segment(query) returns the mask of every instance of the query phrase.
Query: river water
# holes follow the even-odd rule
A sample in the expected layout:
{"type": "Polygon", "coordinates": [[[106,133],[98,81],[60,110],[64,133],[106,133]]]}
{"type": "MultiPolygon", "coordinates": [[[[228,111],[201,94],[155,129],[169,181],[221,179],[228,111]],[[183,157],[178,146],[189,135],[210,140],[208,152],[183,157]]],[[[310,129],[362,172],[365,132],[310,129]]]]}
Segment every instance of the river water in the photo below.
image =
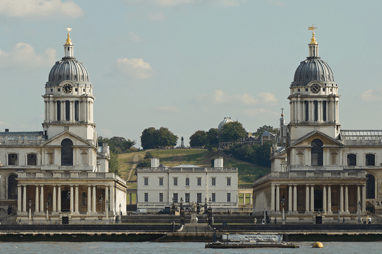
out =
{"type": "Polygon", "coordinates": [[[311,242],[301,242],[298,249],[236,249],[205,249],[205,243],[155,243],[151,242],[131,243],[95,242],[24,242],[20,243],[16,242],[4,243],[0,243],[0,253],[52,253],[57,254],[66,253],[70,254],[77,253],[87,253],[92,254],[103,253],[135,253],[143,254],[148,253],[193,254],[206,253],[210,254],[225,253],[287,253],[332,253],[339,254],[360,253],[365,254],[378,253],[382,253],[382,242],[323,242],[325,248],[321,249],[315,249],[311,248],[311,242]]]}

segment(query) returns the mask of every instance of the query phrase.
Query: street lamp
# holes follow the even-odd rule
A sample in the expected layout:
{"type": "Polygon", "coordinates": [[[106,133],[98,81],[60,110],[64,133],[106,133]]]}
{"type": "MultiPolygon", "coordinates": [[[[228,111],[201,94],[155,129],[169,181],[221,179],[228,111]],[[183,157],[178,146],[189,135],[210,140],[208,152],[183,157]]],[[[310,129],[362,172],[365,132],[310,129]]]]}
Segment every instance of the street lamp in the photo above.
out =
{"type": "Polygon", "coordinates": [[[212,209],[212,201],[211,196],[209,199],[210,209],[212,209]]]}
{"type": "Polygon", "coordinates": [[[282,204],[283,208],[282,213],[282,224],[285,224],[284,207],[285,201],[285,196],[283,195],[281,199],[282,204]]]}
{"type": "Polygon", "coordinates": [[[29,222],[31,225],[31,208],[32,202],[30,198],[29,203],[29,222]]]}

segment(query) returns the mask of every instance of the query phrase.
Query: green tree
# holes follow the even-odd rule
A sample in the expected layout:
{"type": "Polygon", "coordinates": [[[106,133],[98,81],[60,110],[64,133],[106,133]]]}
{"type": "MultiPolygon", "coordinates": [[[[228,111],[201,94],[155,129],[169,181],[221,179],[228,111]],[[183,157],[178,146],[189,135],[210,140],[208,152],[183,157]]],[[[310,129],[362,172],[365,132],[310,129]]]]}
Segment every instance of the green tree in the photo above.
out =
{"type": "Polygon", "coordinates": [[[219,143],[218,133],[218,129],[216,128],[212,128],[206,133],[207,135],[207,143],[209,147],[216,147],[219,143]]]}
{"type": "Polygon", "coordinates": [[[145,128],[147,129],[143,130],[141,137],[141,144],[144,150],[145,149],[150,149],[157,148],[158,146],[158,131],[153,127],[149,127],[151,128],[145,128]]]}
{"type": "Polygon", "coordinates": [[[124,153],[129,152],[129,149],[136,144],[136,142],[129,139],[127,140],[123,137],[116,137],[116,136],[109,139],[110,138],[103,138],[101,135],[98,139],[98,141],[99,145],[103,145],[101,144],[106,143],[109,145],[111,151],[116,154],[124,153]]]}
{"type": "Polygon", "coordinates": [[[109,172],[111,172],[115,173],[119,175],[119,171],[120,167],[118,159],[118,155],[114,153],[111,150],[110,153],[110,157],[109,168],[109,172]]]}
{"type": "Polygon", "coordinates": [[[264,126],[258,128],[256,132],[254,134],[258,136],[261,135],[263,135],[261,134],[265,131],[267,131],[271,133],[277,133],[278,131],[278,129],[276,128],[274,128],[271,126],[264,125],[264,126]]]}
{"type": "Polygon", "coordinates": [[[146,160],[142,161],[141,161],[137,164],[137,168],[147,168],[151,167],[151,162],[146,160]]]}
{"type": "Polygon", "coordinates": [[[228,122],[230,123],[226,123],[222,128],[219,137],[222,142],[233,142],[245,137],[247,132],[246,131],[242,125],[241,123],[237,122],[228,122]]]}
{"type": "Polygon", "coordinates": [[[158,145],[162,147],[176,146],[178,138],[178,137],[168,130],[168,128],[162,127],[158,130],[158,145]]]}
{"type": "Polygon", "coordinates": [[[199,130],[194,133],[194,134],[190,136],[190,146],[193,147],[202,147],[206,145],[207,145],[207,133],[205,131],[199,130]]]}

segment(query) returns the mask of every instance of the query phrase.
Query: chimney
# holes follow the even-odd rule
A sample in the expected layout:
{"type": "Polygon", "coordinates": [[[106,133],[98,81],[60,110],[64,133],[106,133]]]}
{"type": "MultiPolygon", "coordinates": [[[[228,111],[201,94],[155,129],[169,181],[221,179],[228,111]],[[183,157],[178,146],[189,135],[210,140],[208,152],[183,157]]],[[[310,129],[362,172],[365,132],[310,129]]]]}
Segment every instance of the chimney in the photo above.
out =
{"type": "Polygon", "coordinates": [[[157,158],[151,158],[151,167],[154,168],[158,168],[159,166],[159,159],[157,158]]]}
{"type": "Polygon", "coordinates": [[[223,158],[221,157],[214,160],[214,168],[223,168],[223,158]]]}

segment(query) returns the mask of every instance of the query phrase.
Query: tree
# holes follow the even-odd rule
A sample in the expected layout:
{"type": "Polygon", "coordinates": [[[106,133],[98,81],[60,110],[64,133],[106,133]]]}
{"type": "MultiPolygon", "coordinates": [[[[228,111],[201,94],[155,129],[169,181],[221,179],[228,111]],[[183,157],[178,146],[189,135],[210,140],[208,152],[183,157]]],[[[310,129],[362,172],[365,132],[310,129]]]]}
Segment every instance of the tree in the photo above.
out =
{"type": "Polygon", "coordinates": [[[145,149],[152,149],[157,147],[158,145],[158,134],[157,130],[153,127],[149,127],[151,128],[147,128],[142,132],[141,139],[141,144],[144,150],[145,149]]]}
{"type": "Polygon", "coordinates": [[[202,147],[206,145],[207,145],[207,133],[205,131],[199,130],[194,133],[194,134],[190,136],[190,146],[193,147],[202,147]]]}
{"type": "Polygon", "coordinates": [[[168,130],[168,128],[162,127],[158,130],[158,145],[162,147],[167,147],[172,146],[170,147],[176,146],[178,138],[178,137],[168,130]]]}
{"type": "Polygon", "coordinates": [[[218,134],[218,129],[216,128],[212,128],[206,133],[207,135],[207,143],[209,147],[218,146],[219,141],[218,134]]]}
{"type": "Polygon", "coordinates": [[[258,136],[261,135],[263,135],[261,134],[265,131],[267,131],[271,133],[277,133],[278,131],[278,130],[276,127],[275,129],[271,126],[264,125],[264,126],[258,128],[256,132],[257,133],[253,133],[258,136]]]}
{"type": "Polygon", "coordinates": [[[99,145],[103,145],[101,144],[106,143],[109,145],[111,151],[116,154],[124,153],[129,152],[130,148],[136,144],[136,142],[129,139],[127,140],[123,137],[116,137],[116,136],[109,139],[110,138],[103,138],[101,135],[98,139],[98,141],[99,145]]]}
{"type": "Polygon", "coordinates": [[[245,137],[247,132],[246,131],[242,125],[241,123],[237,122],[228,122],[230,123],[226,123],[222,128],[219,137],[222,142],[233,142],[245,137]]]}
{"type": "Polygon", "coordinates": [[[110,157],[109,168],[109,172],[113,172],[114,173],[119,174],[119,171],[120,167],[118,159],[118,155],[114,153],[111,150],[110,153],[110,157]]]}

